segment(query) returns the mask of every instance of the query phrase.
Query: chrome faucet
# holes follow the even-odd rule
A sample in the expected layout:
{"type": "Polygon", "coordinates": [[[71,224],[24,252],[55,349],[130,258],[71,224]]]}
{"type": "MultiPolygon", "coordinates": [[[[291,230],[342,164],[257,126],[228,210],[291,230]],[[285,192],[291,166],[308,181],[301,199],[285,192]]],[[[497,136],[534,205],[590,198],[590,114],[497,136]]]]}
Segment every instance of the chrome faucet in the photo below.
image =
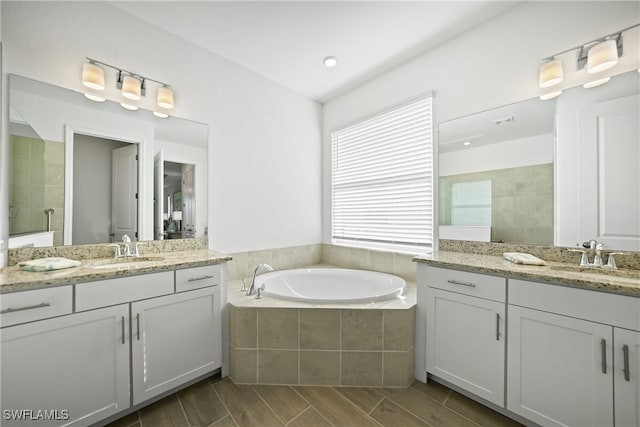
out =
{"type": "Polygon", "coordinates": [[[604,266],[603,259],[603,253],[604,245],[596,240],[582,242],[582,246],[588,250],[574,249],[568,249],[572,252],[579,252],[582,254],[580,263],[580,267],[590,268],[607,268],[616,270],[617,266],[615,260],[614,255],[624,255],[624,253],[616,252],[609,253],[607,264],[604,266]],[[589,258],[588,251],[594,251],[593,263],[589,263],[589,258]]]}
{"type": "Polygon", "coordinates": [[[268,271],[272,271],[274,270],[270,265],[263,263],[261,264],[260,264],[255,268],[250,286],[246,293],[247,296],[253,295],[256,293],[255,286],[255,280],[257,273],[261,268],[266,270],[268,271]]]}

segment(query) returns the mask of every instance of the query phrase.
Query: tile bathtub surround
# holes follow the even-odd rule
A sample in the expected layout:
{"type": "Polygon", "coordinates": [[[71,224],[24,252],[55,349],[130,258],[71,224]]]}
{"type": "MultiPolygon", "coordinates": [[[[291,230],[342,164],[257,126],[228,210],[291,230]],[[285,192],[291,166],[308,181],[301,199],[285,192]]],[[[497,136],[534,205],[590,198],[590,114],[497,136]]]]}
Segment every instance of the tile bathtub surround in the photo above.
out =
{"type": "MultiPolygon", "coordinates": [[[[503,243],[494,243],[470,241],[451,240],[439,239],[439,251],[498,256],[501,257],[504,252],[522,252],[532,254],[546,261],[566,263],[568,264],[579,265],[581,254],[569,251],[569,249],[584,249],[582,248],[573,248],[503,243]]],[[[622,251],[626,255],[617,255],[615,259],[619,269],[631,269],[640,270],[640,252],[622,251]]],[[[606,264],[609,252],[619,252],[614,250],[603,250],[603,259],[606,264]]],[[[590,255],[590,260],[592,260],[593,255],[590,255]]]]}
{"type": "MultiPolygon", "coordinates": [[[[76,260],[107,258],[113,258],[115,249],[106,243],[104,244],[74,245],[32,248],[8,249],[8,265],[11,266],[23,261],[47,257],[64,257],[76,260]]],[[[152,241],[144,241],[139,248],[142,256],[154,253],[162,253],[192,250],[208,249],[208,240],[205,236],[201,238],[187,239],[175,239],[152,241]]]]}
{"type": "Polygon", "coordinates": [[[407,309],[388,310],[374,309],[270,308],[237,307],[229,304],[230,377],[238,384],[284,384],[406,387],[413,381],[415,340],[415,306],[407,309]]]}
{"type": "Polygon", "coordinates": [[[346,268],[370,270],[392,274],[396,275],[410,282],[416,282],[416,269],[413,261],[414,255],[351,247],[326,244],[322,244],[322,263],[338,267],[346,268]]]}
{"type": "Polygon", "coordinates": [[[308,245],[262,250],[244,252],[240,252],[229,254],[233,259],[228,265],[229,280],[238,280],[244,278],[251,277],[256,266],[263,263],[267,263],[276,270],[280,270],[298,268],[321,264],[322,260],[322,244],[312,244],[308,245]]]}

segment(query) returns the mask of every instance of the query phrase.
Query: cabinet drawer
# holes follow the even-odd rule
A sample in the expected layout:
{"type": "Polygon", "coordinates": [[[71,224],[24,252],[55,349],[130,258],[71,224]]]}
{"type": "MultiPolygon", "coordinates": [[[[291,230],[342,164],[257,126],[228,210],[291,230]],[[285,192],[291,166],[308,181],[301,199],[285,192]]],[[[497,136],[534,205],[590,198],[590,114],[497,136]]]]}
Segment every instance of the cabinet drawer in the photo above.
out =
{"type": "Polygon", "coordinates": [[[76,285],[76,311],[80,311],[92,309],[160,296],[173,293],[174,289],[174,278],[173,271],[164,271],[166,272],[155,273],[123,278],[111,279],[95,282],[84,283],[76,285]]]}
{"type": "Polygon", "coordinates": [[[481,274],[440,268],[427,266],[426,277],[427,284],[429,287],[441,289],[492,300],[500,302],[505,302],[506,298],[506,279],[504,278],[481,274]]]}
{"type": "Polygon", "coordinates": [[[176,271],[176,292],[184,291],[206,287],[219,285],[221,282],[222,270],[220,265],[210,265],[201,267],[189,268],[176,271]]]}
{"type": "Polygon", "coordinates": [[[2,327],[63,315],[70,314],[72,310],[73,294],[71,285],[52,288],[4,294],[0,297],[1,313],[0,319],[2,327]]]}
{"type": "Polygon", "coordinates": [[[550,284],[546,284],[514,279],[509,279],[509,304],[545,311],[634,330],[640,331],[640,298],[550,284]]]}

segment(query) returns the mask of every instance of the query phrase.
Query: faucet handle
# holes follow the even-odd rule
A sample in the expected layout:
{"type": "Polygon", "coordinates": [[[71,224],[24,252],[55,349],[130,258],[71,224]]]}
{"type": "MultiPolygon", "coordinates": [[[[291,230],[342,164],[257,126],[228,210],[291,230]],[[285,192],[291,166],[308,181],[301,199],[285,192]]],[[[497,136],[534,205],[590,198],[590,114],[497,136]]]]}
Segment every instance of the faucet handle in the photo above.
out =
{"type": "Polygon", "coordinates": [[[607,262],[606,267],[613,270],[618,270],[617,265],[614,257],[617,255],[625,255],[625,253],[621,252],[611,252],[608,257],[608,261],[607,262]]]}
{"type": "Polygon", "coordinates": [[[587,254],[585,250],[579,249],[567,249],[567,251],[572,252],[577,252],[582,254],[580,263],[580,267],[585,267],[589,266],[589,263],[587,254]]]}
{"type": "Polygon", "coordinates": [[[256,288],[257,292],[255,299],[261,299],[262,297],[262,296],[261,292],[265,290],[265,285],[263,282],[260,286],[256,288]]]}
{"type": "Polygon", "coordinates": [[[121,253],[121,249],[119,244],[112,244],[108,246],[111,247],[115,247],[114,259],[119,258],[122,256],[121,253]]]}
{"type": "Polygon", "coordinates": [[[145,246],[149,243],[147,242],[135,242],[134,248],[134,252],[132,255],[135,257],[140,257],[139,246],[141,245],[145,246]]]}

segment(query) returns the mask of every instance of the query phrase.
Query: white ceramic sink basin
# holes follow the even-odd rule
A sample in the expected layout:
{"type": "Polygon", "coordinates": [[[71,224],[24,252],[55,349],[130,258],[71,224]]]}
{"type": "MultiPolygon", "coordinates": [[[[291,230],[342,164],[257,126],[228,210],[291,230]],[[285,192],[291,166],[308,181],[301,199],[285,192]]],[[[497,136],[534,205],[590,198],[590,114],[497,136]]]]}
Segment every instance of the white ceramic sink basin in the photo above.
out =
{"type": "Polygon", "coordinates": [[[166,258],[163,257],[155,256],[149,256],[147,257],[129,257],[99,261],[90,265],[89,267],[95,269],[110,269],[123,267],[126,268],[135,268],[141,266],[147,265],[152,262],[162,261],[166,258]]]}

